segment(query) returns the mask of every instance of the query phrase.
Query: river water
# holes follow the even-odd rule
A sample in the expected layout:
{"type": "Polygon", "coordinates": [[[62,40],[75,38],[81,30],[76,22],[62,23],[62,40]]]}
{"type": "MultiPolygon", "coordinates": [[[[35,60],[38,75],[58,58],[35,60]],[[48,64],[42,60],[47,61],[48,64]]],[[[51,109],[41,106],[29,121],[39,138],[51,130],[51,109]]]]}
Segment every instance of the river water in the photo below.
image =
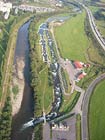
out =
{"type": "Polygon", "coordinates": [[[23,131],[20,131],[23,124],[29,121],[30,118],[33,117],[33,103],[32,92],[30,87],[29,72],[30,68],[29,67],[29,52],[28,35],[28,30],[30,23],[30,21],[29,21],[22,26],[21,27],[18,32],[17,42],[15,51],[14,60],[14,64],[16,63],[16,59],[22,57],[25,64],[23,71],[23,75],[25,80],[25,84],[22,103],[20,110],[17,115],[14,116],[12,126],[12,131],[11,140],[31,140],[33,129],[31,128],[29,128],[23,131]]]}

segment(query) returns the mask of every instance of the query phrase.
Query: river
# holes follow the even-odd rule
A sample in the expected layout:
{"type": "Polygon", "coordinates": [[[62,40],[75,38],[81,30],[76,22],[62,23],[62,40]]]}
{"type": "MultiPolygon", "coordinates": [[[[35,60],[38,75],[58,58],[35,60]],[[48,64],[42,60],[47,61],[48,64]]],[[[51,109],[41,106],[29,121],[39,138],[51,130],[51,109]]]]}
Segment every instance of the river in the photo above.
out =
{"type": "MultiPolygon", "coordinates": [[[[21,107],[18,113],[13,117],[12,126],[12,131],[11,140],[30,140],[32,139],[33,129],[34,128],[30,127],[22,131],[20,131],[22,127],[22,125],[29,121],[33,116],[33,101],[32,92],[30,86],[30,77],[29,56],[29,52],[28,35],[28,29],[31,21],[28,21],[28,22],[21,26],[21,27],[18,32],[16,47],[15,51],[14,60],[14,65],[16,65],[17,61],[18,59],[18,61],[22,60],[24,63],[24,67],[22,66],[20,65],[22,70],[23,71],[21,75],[23,76],[25,83],[24,87],[23,96],[21,107]],[[23,67],[23,70],[22,68],[23,67]]],[[[71,17],[69,16],[65,17],[56,17],[50,18],[46,21],[49,22],[56,20],[60,20],[64,21],[69,19],[71,17]]]]}
{"type": "Polygon", "coordinates": [[[16,60],[22,58],[24,62],[24,67],[23,72],[24,82],[25,80],[24,88],[23,97],[21,107],[18,113],[13,117],[12,126],[12,131],[11,140],[31,140],[32,135],[33,131],[32,127],[25,130],[21,131],[20,130],[23,124],[27,122],[32,116],[33,118],[33,103],[32,92],[30,86],[30,82],[29,78],[30,80],[29,73],[30,68],[29,65],[29,52],[28,35],[28,30],[30,23],[30,21],[28,21],[28,22],[21,26],[18,32],[16,47],[15,51],[14,60],[14,65],[16,64],[16,60]]]}

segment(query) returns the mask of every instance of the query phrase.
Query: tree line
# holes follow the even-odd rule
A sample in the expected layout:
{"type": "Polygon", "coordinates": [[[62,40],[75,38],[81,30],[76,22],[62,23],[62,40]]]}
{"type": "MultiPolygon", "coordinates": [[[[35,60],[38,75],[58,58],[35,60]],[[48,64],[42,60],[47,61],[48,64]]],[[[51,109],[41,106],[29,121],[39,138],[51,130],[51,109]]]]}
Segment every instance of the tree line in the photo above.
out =
{"type": "Polygon", "coordinates": [[[4,106],[0,117],[0,140],[10,140],[11,138],[10,139],[11,131],[12,117],[12,113],[11,115],[12,110],[11,101],[11,97],[8,95],[4,106]]]}

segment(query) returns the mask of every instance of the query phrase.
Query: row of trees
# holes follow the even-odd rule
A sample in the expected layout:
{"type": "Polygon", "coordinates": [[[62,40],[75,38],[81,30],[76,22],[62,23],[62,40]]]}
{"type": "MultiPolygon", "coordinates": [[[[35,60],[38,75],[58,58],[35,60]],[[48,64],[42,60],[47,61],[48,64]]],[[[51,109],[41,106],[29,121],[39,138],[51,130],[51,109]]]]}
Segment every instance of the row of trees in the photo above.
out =
{"type": "Polygon", "coordinates": [[[94,16],[96,20],[105,20],[105,15],[102,13],[105,12],[105,9],[100,9],[94,13],[94,16]]]}
{"type": "MultiPolygon", "coordinates": [[[[39,78],[38,74],[41,69],[42,69],[43,65],[43,64],[40,59],[38,53],[38,49],[36,45],[36,43],[38,39],[37,30],[36,25],[39,20],[39,19],[37,16],[36,19],[35,17],[30,25],[29,34],[30,53],[30,74],[31,86],[33,90],[34,104],[34,117],[38,117],[41,113],[42,111],[41,109],[40,98],[38,98],[38,94],[37,91],[38,91],[37,87],[39,82],[39,78]]],[[[41,124],[37,126],[34,129],[34,134],[35,132],[34,139],[37,140],[41,140],[42,138],[42,126],[41,124]]]]}
{"type": "Polygon", "coordinates": [[[12,117],[11,113],[12,109],[11,104],[11,99],[9,95],[6,100],[4,108],[3,107],[2,113],[0,119],[0,140],[10,140],[11,131],[12,117]]]}

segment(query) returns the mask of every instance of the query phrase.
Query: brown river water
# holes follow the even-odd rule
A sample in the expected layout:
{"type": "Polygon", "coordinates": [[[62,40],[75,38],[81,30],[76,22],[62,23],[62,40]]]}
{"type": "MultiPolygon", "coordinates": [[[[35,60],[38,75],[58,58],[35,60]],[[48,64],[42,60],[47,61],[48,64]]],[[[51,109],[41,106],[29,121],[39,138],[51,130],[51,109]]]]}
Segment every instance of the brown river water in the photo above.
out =
{"type": "Polygon", "coordinates": [[[22,57],[24,61],[25,66],[23,71],[23,75],[25,80],[25,85],[24,89],[23,98],[20,110],[19,111],[13,118],[12,127],[12,131],[11,140],[31,140],[32,138],[33,128],[28,128],[22,131],[21,132],[22,125],[30,120],[33,116],[33,102],[32,91],[30,87],[30,82],[29,78],[30,80],[29,69],[30,71],[29,62],[29,52],[28,35],[28,30],[30,23],[30,21],[28,21],[28,22],[21,26],[18,32],[17,41],[15,52],[14,59],[14,64],[16,63],[16,59],[22,57]]]}

